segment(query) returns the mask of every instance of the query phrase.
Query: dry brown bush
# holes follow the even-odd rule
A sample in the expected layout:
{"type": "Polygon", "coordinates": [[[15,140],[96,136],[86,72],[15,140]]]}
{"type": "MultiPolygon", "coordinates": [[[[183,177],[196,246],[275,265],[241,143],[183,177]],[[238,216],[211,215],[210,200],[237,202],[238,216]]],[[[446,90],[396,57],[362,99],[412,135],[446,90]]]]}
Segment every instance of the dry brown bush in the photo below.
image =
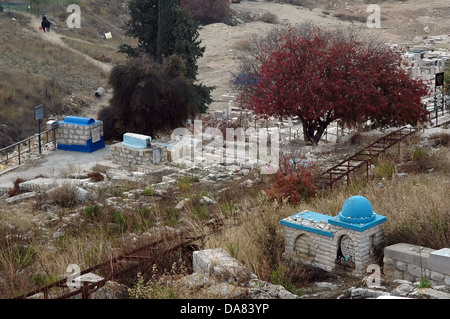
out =
{"type": "Polygon", "coordinates": [[[450,145],[450,134],[448,133],[437,133],[430,136],[429,140],[438,140],[437,146],[442,146],[449,147],[450,145]]]}

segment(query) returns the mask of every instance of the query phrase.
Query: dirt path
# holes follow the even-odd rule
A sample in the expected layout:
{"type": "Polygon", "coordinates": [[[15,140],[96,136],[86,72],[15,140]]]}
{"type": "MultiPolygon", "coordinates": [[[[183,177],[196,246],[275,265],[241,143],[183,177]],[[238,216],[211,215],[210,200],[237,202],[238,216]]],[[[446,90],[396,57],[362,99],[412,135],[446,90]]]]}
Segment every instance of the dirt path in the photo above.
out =
{"type": "MultiPolygon", "coordinates": [[[[100,68],[107,73],[111,72],[112,67],[110,64],[106,63],[96,60],[85,54],[81,52],[70,47],[63,39],[68,37],[67,36],[63,36],[55,32],[52,32],[50,27],[50,32],[44,32],[39,30],[41,23],[41,19],[38,17],[32,17],[29,26],[29,31],[39,35],[42,39],[51,43],[62,47],[69,50],[75,54],[77,54],[81,56],[88,61],[94,65],[100,68]]],[[[78,38],[74,40],[79,40],[78,38]]]]}
{"type": "MultiPolygon", "coordinates": [[[[63,39],[69,39],[81,42],[87,42],[87,41],[80,39],[68,37],[55,32],[50,29],[50,32],[44,32],[39,30],[41,23],[41,19],[38,17],[32,17],[28,26],[24,31],[38,35],[40,38],[53,44],[64,48],[90,62],[94,66],[102,69],[105,73],[109,74],[113,66],[109,63],[105,63],[97,60],[69,46],[63,39]]],[[[106,92],[101,98],[85,97],[86,102],[89,104],[89,107],[83,109],[80,116],[97,118],[99,112],[103,107],[107,106],[112,95],[110,92],[106,92]]]]}

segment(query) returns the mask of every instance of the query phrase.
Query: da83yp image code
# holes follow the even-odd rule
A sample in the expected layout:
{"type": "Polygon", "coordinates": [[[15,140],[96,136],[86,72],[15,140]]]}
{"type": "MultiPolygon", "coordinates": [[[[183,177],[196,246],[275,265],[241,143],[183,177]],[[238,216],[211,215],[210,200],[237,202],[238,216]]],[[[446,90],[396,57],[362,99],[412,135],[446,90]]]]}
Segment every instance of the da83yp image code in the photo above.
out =
{"type": "Polygon", "coordinates": [[[183,314],[197,314],[206,315],[209,317],[215,314],[221,313],[222,314],[265,314],[269,309],[269,304],[265,303],[258,304],[256,303],[235,303],[237,304],[227,303],[223,304],[223,306],[207,305],[195,305],[188,303],[185,305],[181,306],[180,313],[183,314]]]}

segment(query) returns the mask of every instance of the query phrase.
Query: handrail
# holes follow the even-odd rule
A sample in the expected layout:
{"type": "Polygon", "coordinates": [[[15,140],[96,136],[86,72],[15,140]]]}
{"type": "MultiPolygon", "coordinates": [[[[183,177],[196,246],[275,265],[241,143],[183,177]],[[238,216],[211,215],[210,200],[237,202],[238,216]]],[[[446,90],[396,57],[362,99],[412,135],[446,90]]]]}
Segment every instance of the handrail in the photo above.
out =
{"type": "Polygon", "coordinates": [[[403,127],[386,135],[381,137],[367,146],[330,168],[321,173],[318,179],[319,184],[323,188],[332,188],[334,183],[345,177],[347,178],[347,184],[350,184],[350,173],[354,172],[365,164],[367,169],[366,174],[369,175],[369,167],[372,163],[374,158],[383,153],[389,148],[396,144],[400,143],[404,138],[414,133],[415,129],[411,127],[403,127]]]}
{"type": "Polygon", "coordinates": [[[56,134],[56,128],[53,128],[34,135],[25,139],[10,145],[4,148],[0,149],[0,164],[6,163],[12,159],[18,157],[18,164],[21,165],[22,163],[22,155],[26,153],[31,153],[31,151],[39,148],[39,146],[35,147],[32,147],[32,140],[36,139],[38,141],[45,134],[45,141],[41,142],[41,146],[51,143],[55,144],[56,134]],[[25,144],[25,151],[20,147],[25,144]],[[52,135],[50,140],[49,136],[50,132],[52,135]],[[14,152],[17,148],[17,154],[14,154],[14,152]]]}

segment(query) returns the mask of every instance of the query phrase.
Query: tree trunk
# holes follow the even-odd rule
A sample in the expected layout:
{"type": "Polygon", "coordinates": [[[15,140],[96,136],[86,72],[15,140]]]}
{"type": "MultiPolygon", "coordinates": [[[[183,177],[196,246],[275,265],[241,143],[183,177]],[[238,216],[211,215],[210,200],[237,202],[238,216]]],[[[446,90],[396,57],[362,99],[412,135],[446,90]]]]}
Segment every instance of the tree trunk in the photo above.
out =
{"type": "Polygon", "coordinates": [[[317,145],[330,122],[317,120],[318,121],[309,121],[303,120],[302,123],[303,129],[304,141],[314,143],[312,144],[317,145]]]}

